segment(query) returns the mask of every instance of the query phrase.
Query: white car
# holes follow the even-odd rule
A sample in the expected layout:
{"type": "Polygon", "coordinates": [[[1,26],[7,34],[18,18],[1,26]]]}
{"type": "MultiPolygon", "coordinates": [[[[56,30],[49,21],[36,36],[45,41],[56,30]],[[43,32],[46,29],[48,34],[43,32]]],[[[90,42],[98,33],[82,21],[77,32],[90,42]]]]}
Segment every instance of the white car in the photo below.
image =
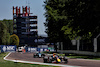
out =
{"type": "Polygon", "coordinates": [[[23,52],[21,51],[25,48],[23,47],[18,47],[18,52],[23,52]]]}

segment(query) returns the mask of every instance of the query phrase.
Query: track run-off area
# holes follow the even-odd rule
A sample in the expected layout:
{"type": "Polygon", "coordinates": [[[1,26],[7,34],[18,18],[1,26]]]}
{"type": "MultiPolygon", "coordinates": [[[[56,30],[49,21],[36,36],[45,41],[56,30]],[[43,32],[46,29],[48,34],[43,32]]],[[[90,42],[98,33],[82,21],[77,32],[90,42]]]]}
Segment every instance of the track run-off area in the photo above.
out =
{"type": "Polygon", "coordinates": [[[68,62],[67,64],[61,63],[43,63],[43,58],[33,58],[34,53],[30,53],[16,52],[10,52],[5,58],[4,56],[4,60],[6,60],[16,62],[26,63],[35,64],[48,65],[56,66],[67,67],[100,67],[100,60],[94,60],[80,59],[70,59],[69,57],[68,62]]]}

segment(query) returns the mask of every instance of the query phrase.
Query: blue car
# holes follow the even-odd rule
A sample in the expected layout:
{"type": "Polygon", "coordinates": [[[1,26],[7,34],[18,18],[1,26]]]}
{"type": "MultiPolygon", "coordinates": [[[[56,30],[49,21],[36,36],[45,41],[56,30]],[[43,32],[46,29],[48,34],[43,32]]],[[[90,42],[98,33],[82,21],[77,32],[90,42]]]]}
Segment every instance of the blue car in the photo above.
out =
{"type": "Polygon", "coordinates": [[[32,56],[35,58],[43,58],[45,55],[46,54],[36,53],[32,56]]]}

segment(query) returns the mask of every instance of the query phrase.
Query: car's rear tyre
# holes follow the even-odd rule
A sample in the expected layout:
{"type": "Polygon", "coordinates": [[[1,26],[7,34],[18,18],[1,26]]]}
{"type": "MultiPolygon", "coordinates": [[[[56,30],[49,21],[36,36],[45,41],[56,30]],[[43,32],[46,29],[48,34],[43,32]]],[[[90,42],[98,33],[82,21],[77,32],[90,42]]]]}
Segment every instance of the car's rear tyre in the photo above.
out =
{"type": "Polygon", "coordinates": [[[49,63],[52,63],[52,59],[54,58],[50,57],[49,58],[49,63]]]}
{"type": "Polygon", "coordinates": [[[43,59],[45,64],[46,62],[47,64],[48,58],[48,57],[44,57],[43,59]]]}
{"type": "Polygon", "coordinates": [[[44,63],[47,63],[47,60],[49,59],[44,59],[44,63]]]}
{"type": "Polygon", "coordinates": [[[69,63],[68,62],[68,58],[66,57],[64,57],[65,64],[69,63]]]}
{"type": "Polygon", "coordinates": [[[42,54],[41,57],[43,58],[45,55],[42,54]]]}
{"type": "Polygon", "coordinates": [[[36,58],[36,55],[34,55],[34,58],[36,58]]]}
{"type": "Polygon", "coordinates": [[[38,58],[40,56],[34,55],[34,58],[38,58]]]}
{"type": "Polygon", "coordinates": [[[63,63],[67,64],[68,62],[68,60],[63,63]]]}

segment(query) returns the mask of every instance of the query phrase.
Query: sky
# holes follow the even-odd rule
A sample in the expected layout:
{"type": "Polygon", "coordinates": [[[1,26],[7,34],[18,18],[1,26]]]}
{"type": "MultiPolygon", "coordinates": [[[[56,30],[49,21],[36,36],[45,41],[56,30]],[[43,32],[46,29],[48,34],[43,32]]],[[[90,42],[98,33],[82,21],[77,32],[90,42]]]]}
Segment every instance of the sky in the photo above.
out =
{"type": "Polygon", "coordinates": [[[13,19],[13,6],[16,7],[16,6],[21,7],[22,10],[22,6],[30,6],[30,12],[34,14],[32,15],[37,15],[38,17],[38,34],[41,35],[47,35],[45,32],[45,28],[44,24],[45,20],[45,16],[43,14],[45,13],[44,6],[43,8],[44,2],[42,2],[46,0],[0,0],[0,20],[7,19],[13,19]]]}

